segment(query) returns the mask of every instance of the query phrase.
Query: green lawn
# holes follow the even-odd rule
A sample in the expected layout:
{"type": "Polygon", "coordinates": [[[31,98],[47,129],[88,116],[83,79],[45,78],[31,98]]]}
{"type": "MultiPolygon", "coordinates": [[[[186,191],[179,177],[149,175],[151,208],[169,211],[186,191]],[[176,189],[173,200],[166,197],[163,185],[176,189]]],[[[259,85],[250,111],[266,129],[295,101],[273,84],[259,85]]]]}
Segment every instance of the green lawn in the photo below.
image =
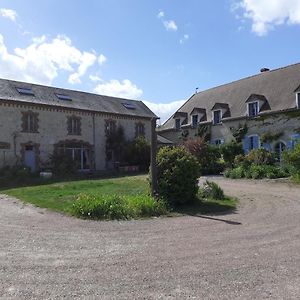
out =
{"type": "MultiPolygon", "coordinates": [[[[17,198],[21,200],[35,205],[39,207],[46,208],[51,210],[70,214],[73,204],[81,193],[98,197],[107,196],[111,197],[115,195],[123,197],[129,196],[144,195],[144,200],[149,193],[149,186],[146,174],[145,175],[131,176],[117,178],[85,180],[70,181],[55,183],[32,186],[6,189],[1,189],[0,193],[6,194],[17,198]]],[[[194,203],[170,209],[169,216],[206,214],[215,213],[225,213],[235,209],[238,201],[227,196],[225,200],[220,200],[209,199],[203,200],[197,200],[194,203]]]]}
{"type": "Polygon", "coordinates": [[[89,180],[73,181],[34,186],[9,189],[5,190],[1,190],[1,193],[13,196],[25,202],[31,203],[39,207],[46,208],[56,211],[59,211],[67,213],[80,193],[108,195],[125,195],[148,194],[149,189],[146,175],[141,175],[139,176],[132,176],[117,178],[105,179],[89,180]]]}

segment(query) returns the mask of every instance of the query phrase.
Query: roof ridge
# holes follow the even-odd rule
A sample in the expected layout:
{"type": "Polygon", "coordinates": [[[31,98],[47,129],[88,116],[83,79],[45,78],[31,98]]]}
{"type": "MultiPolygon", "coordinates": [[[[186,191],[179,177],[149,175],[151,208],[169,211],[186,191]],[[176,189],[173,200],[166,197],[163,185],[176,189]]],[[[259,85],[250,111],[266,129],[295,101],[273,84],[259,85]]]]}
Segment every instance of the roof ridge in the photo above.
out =
{"type": "MultiPolygon", "coordinates": [[[[225,86],[238,82],[263,75],[266,74],[273,72],[279,71],[283,69],[284,69],[298,65],[300,65],[300,62],[292,64],[283,67],[275,68],[277,69],[272,69],[266,72],[262,72],[257,74],[252,75],[239,79],[235,80],[222,84],[216,86],[200,91],[197,93],[193,94],[191,98],[195,95],[212,90],[225,86]]],[[[182,107],[181,105],[180,109],[182,107]]]]}
{"type": "MultiPolygon", "coordinates": [[[[34,86],[43,87],[54,89],[59,89],[61,90],[74,92],[87,94],[89,95],[93,95],[110,98],[123,100],[130,101],[139,102],[143,102],[143,100],[137,100],[125,98],[111,96],[94,93],[80,90],[70,89],[62,87],[53,86],[49,85],[46,85],[35,83],[23,81],[14,80],[5,78],[0,78],[0,82],[1,80],[6,81],[11,83],[13,82],[23,84],[28,84],[34,86]]],[[[103,100],[105,100],[104,98],[103,100]]]]}

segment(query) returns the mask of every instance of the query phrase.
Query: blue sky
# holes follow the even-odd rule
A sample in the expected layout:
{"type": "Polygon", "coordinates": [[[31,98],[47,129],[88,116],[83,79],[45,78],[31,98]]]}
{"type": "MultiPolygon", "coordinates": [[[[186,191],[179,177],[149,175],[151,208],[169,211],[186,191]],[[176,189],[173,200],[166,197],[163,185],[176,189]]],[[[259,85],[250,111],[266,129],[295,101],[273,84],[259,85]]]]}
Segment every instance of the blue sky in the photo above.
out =
{"type": "Polygon", "coordinates": [[[298,42],[300,34],[300,0],[229,0],[209,1],[189,0],[185,1],[173,0],[101,0],[71,1],[45,0],[41,1],[25,0],[0,0],[0,77],[20,80],[129,98],[144,100],[164,120],[194,93],[196,87],[202,90],[247,76],[258,73],[261,67],[277,68],[300,61],[298,42]]]}

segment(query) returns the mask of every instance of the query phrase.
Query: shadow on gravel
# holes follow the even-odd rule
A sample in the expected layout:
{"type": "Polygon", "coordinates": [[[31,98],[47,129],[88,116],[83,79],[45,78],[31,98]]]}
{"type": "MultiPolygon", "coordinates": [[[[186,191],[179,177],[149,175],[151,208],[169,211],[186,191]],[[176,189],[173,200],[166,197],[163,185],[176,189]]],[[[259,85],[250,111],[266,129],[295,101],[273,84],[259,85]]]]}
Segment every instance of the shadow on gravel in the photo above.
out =
{"type": "Polygon", "coordinates": [[[228,220],[217,218],[207,216],[197,215],[192,215],[193,217],[197,217],[201,218],[206,219],[217,221],[223,222],[230,225],[242,225],[242,223],[234,221],[228,220]]]}

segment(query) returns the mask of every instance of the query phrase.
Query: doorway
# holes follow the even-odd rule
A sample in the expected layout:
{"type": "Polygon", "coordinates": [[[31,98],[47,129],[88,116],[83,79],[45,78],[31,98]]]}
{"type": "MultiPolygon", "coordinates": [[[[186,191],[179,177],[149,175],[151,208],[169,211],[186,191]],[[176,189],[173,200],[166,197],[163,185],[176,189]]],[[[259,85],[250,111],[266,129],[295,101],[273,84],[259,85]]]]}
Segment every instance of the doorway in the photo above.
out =
{"type": "Polygon", "coordinates": [[[30,168],[32,173],[36,171],[36,152],[34,148],[35,147],[31,145],[27,145],[25,146],[24,159],[24,164],[25,166],[30,168]]]}

